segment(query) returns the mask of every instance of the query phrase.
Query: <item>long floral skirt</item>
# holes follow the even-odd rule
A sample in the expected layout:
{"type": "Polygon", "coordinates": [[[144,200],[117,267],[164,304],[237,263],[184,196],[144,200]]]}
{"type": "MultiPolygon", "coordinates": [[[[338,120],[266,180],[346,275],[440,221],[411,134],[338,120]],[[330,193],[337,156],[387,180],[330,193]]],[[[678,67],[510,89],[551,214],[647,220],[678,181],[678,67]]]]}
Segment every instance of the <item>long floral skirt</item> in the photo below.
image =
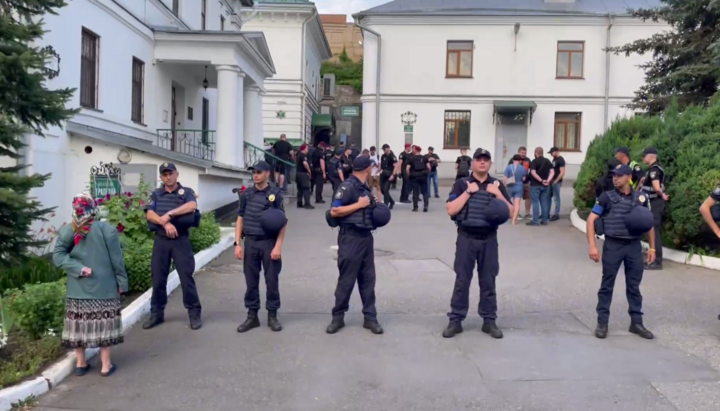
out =
{"type": "Polygon", "coordinates": [[[124,342],[121,312],[121,302],[119,298],[113,299],[68,299],[66,301],[66,311],[62,336],[62,346],[70,348],[85,348],[110,347],[124,342]]]}

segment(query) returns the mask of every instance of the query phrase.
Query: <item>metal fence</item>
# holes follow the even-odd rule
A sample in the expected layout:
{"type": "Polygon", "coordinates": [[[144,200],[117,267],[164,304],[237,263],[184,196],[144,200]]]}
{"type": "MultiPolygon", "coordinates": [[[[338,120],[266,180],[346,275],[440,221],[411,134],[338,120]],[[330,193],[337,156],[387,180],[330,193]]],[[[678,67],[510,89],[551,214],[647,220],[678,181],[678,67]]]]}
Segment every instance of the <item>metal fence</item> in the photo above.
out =
{"type": "MultiPolygon", "coordinates": [[[[296,165],[290,162],[281,159],[270,152],[245,141],[244,159],[247,168],[260,161],[266,161],[274,168],[284,167],[285,173],[285,182],[288,194],[294,197],[297,193],[295,181],[296,169],[296,165]]],[[[279,177],[274,171],[271,175],[271,182],[277,185],[279,182],[275,179],[279,177]]]]}
{"type": "Polygon", "coordinates": [[[212,130],[169,129],[157,129],[157,146],[164,149],[173,151],[193,157],[205,160],[214,161],[216,148],[216,132],[212,130]]]}

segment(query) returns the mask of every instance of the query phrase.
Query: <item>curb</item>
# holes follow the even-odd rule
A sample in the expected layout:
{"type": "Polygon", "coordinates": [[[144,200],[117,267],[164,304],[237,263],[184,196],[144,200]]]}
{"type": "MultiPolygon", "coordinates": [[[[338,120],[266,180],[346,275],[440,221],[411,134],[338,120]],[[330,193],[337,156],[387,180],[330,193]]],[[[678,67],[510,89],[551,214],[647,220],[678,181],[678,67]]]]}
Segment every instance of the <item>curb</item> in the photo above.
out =
{"type": "MultiPolygon", "coordinates": [[[[664,247],[663,248],[663,259],[682,264],[695,266],[715,270],[720,270],[720,258],[705,256],[694,255],[690,258],[690,253],[664,247]]],[[[577,213],[577,209],[573,209],[570,216],[573,226],[584,233],[587,233],[586,226],[586,221],[581,218],[577,213]]],[[[649,247],[648,243],[642,242],[642,243],[645,248],[649,247]]]]}
{"type": "MultiPolygon", "coordinates": [[[[76,358],[74,352],[71,352],[48,368],[37,378],[0,390],[0,411],[9,411],[12,404],[32,396],[38,397],[52,389],[74,371],[76,358]]],[[[195,254],[196,273],[230,247],[234,241],[234,230],[222,229],[220,242],[209,248],[195,254]]],[[[150,302],[153,290],[148,290],[122,311],[124,333],[140,320],[142,316],[150,311],[150,302]]],[[[168,277],[167,294],[170,295],[180,283],[177,271],[173,271],[168,277]]],[[[99,350],[95,348],[86,350],[86,357],[88,361],[95,356],[99,350]]]]}

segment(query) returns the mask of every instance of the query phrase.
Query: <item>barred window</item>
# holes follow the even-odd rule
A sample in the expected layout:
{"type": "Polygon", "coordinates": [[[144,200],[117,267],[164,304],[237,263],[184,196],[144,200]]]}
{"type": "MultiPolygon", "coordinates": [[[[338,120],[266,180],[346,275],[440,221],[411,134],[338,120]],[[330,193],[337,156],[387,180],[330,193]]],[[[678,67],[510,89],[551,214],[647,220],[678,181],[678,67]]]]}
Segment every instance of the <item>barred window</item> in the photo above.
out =
{"type": "Polygon", "coordinates": [[[83,27],[82,31],[81,54],[81,67],[80,102],[82,107],[97,109],[98,79],[99,55],[99,36],[83,27]]]}
{"type": "Polygon", "coordinates": [[[132,67],[132,88],[131,111],[131,120],[138,123],[143,123],[144,89],[144,62],[136,58],[133,58],[132,67]]]}
{"type": "Polygon", "coordinates": [[[444,124],[444,148],[468,148],[470,145],[470,129],[471,111],[445,111],[444,124]]]}
{"type": "Polygon", "coordinates": [[[582,113],[555,113],[555,146],[562,151],[580,151],[581,143],[581,127],[582,113]]]}

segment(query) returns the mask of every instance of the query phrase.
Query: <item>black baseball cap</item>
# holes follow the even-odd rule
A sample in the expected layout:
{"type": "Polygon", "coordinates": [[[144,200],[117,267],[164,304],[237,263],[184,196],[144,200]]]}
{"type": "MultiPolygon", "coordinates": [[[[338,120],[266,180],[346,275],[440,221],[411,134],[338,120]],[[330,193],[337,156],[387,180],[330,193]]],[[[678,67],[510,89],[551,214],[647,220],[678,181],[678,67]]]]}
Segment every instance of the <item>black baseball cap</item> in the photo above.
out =
{"type": "Polygon", "coordinates": [[[370,151],[376,151],[376,147],[375,146],[371,146],[370,149],[370,151]]]}
{"type": "Polygon", "coordinates": [[[555,152],[557,152],[560,150],[556,147],[554,146],[549,149],[549,154],[551,154],[555,152]]]}
{"type": "Polygon", "coordinates": [[[632,174],[632,169],[627,165],[621,164],[611,171],[612,174],[617,175],[623,176],[627,176],[632,174]]]}
{"type": "Polygon", "coordinates": [[[650,154],[654,154],[657,155],[658,153],[657,149],[653,147],[648,147],[643,150],[643,156],[650,154]]]}
{"type": "Polygon", "coordinates": [[[476,159],[482,157],[486,157],[489,161],[492,158],[490,152],[484,149],[480,148],[478,148],[475,152],[473,156],[473,159],[476,159]]]}
{"type": "Polygon", "coordinates": [[[162,174],[163,172],[170,171],[177,171],[177,169],[174,163],[171,163],[167,162],[162,164],[161,164],[159,168],[159,172],[162,174]]]}
{"type": "Polygon", "coordinates": [[[272,169],[270,165],[267,162],[263,161],[259,161],[254,165],[250,167],[249,166],[249,170],[254,171],[271,171],[272,169]]]}
{"type": "Polygon", "coordinates": [[[630,156],[630,152],[628,148],[626,147],[620,147],[615,150],[616,155],[618,153],[626,154],[625,155],[629,157],[630,156]]]}
{"type": "Polygon", "coordinates": [[[389,148],[391,147],[387,144],[384,144],[382,147],[383,150],[387,149],[385,148],[389,148]]]}
{"type": "Polygon", "coordinates": [[[429,151],[434,151],[434,147],[430,146],[428,148],[429,151]]]}
{"type": "Polygon", "coordinates": [[[356,171],[361,171],[365,170],[373,165],[373,163],[369,157],[363,156],[358,156],[353,162],[353,170],[356,171]]]}

